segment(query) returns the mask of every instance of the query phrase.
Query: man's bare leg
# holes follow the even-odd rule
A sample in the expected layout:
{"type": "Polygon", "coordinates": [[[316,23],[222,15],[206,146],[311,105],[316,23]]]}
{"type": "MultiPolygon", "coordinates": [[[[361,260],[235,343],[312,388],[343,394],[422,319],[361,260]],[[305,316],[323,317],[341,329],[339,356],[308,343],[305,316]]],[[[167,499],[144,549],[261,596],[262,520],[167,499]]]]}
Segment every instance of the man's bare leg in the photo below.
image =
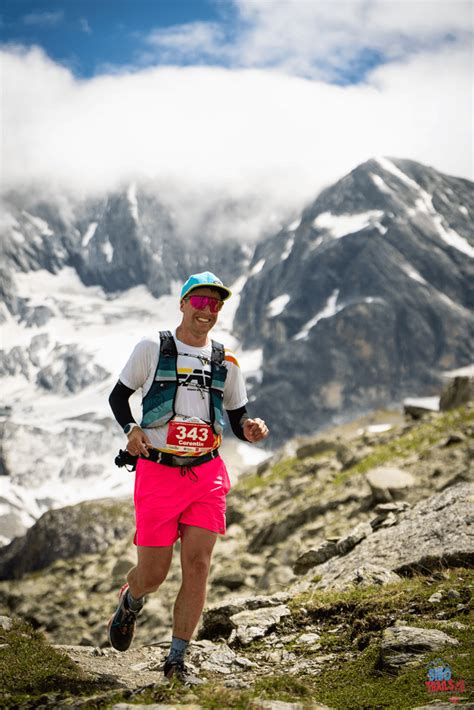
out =
{"type": "Polygon", "coordinates": [[[128,588],[125,584],[120,591],[118,607],[109,621],[108,628],[109,640],[113,648],[119,651],[126,651],[130,647],[135,633],[136,618],[143,607],[143,595],[156,591],[166,577],[171,563],[173,546],[166,547],[137,547],[138,564],[128,572],[128,588]]]}
{"type": "Polygon", "coordinates": [[[175,602],[173,618],[173,636],[189,642],[201,616],[206,598],[207,582],[213,549],[217,538],[217,533],[198,527],[187,525],[183,525],[181,540],[181,552],[182,584],[175,602]]]}
{"type": "Polygon", "coordinates": [[[147,547],[139,546],[137,549],[137,565],[130,570],[127,577],[131,594],[136,600],[146,595],[156,591],[166,578],[171,564],[173,550],[173,546],[159,547],[147,547]]]}

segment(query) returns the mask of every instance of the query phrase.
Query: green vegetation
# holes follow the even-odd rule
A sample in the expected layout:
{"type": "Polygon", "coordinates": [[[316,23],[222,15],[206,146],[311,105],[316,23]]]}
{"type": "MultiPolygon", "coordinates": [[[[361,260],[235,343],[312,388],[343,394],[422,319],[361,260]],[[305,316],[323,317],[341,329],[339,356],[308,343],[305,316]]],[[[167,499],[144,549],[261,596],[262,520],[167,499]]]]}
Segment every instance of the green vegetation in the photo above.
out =
{"type": "Polygon", "coordinates": [[[235,491],[246,492],[265,487],[275,482],[284,480],[290,475],[294,473],[294,467],[298,460],[294,457],[282,460],[271,467],[269,471],[265,471],[262,475],[256,474],[247,475],[242,477],[234,488],[235,491]]]}
{"type": "MultiPolygon", "coordinates": [[[[474,584],[474,569],[459,569],[436,573],[429,578],[418,576],[382,587],[353,588],[347,591],[315,591],[299,595],[290,603],[297,626],[310,617],[322,630],[318,653],[335,653],[335,662],[314,679],[314,698],[334,708],[344,710],[351,708],[391,708],[395,710],[421,705],[456,693],[429,693],[425,686],[428,662],[440,657],[451,666],[454,680],[464,679],[466,690],[462,697],[467,698],[474,688],[474,647],[468,608],[471,604],[471,590],[474,584]],[[439,628],[459,640],[459,647],[450,647],[426,656],[414,665],[404,667],[396,677],[380,670],[378,666],[380,636],[383,630],[397,622],[427,628],[439,628]],[[440,624],[432,617],[440,613],[451,621],[460,621],[464,628],[452,628],[440,624]],[[442,601],[437,604],[427,601],[434,592],[442,592],[442,601]],[[348,652],[354,657],[347,660],[342,656],[348,652]]],[[[311,657],[308,651],[300,651],[302,655],[311,657]]]]}
{"type": "MultiPolygon", "coordinates": [[[[432,419],[414,424],[413,429],[405,433],[400,434],[394,431],[391,439],[386,443],[373,446],[371,453],[344,471],[336,475],[333,481],[335,485],[341,484],[350,477],[356,474],[362,474],[377,466],[385,465],[396,459],[404,459],[415,453],[422,457],[446,436],[448,431],[462,425],[474,423],[474,411],[466,406],[437,415],[432,419]]],[[[233,491],[242,492],[256,491],[279,481],[284,481],[287,477],[296,474],[301,461],[295,457],[290,457],[275,464],[261,474],[255,473],[241,477],[233,491]]],[[[331,453],[329,449],[303,459],[305,463],[324,457],[331,453]]]]}
{"type": "MultiPolygon", "coordinates": [[[[105,710],[118,702],[196,704],[208,710],[248,710],[256,698],[302,703],[321,702],[336,710],[375,709],[402,710],[461,695],[463,700],[474,699],[474,648],[470,613],[474,583],[474,569],[458,568],[433,572],[428,576],[417,575],[386,586],[354,587],[344,591],[329,591],[316,588],[322,578],[314,574],[310,590],[296,596],[289,603],[291,615],[283,620],[278,629],[281,638],[289,637],[281,652],[291,652],[294,662],[274,662],[274,673],[265,676],[257,667],[240,676],[244,682],[255,678],[250,688],[229,688],[224,685],[225,676],[215,673],[205,673],[208,683],[188,689],[175,682],[151,686],[135,691],[115,687],[112,670],[108,682],[91,679],[67,656],[49,645],[45,637],[20,620],[15,620],[10,631],[0,630],[0,708],[66,707],[72,699],[81,697],[87,710],[105,710]],[[446,647],[402,668],[395,676],[381,669],[379,659],[380,642],[384,629],[396,624],[439,629],[458,639],[459,645],[446,647]],[[465,693],[429,692],[426,686],[428,663],[439,658],[451,666],[454,681],[464,680],[465,693]],[[317,631],[320,637],[316,645],[298,643],[298,636],[309,631],[317,631]],[[434,603],[428,600],[436,592],[441,592],[441,601],[434,603]],[[299,665],[294,675],[292,665],[299,665]]],[[[370,454],[336,477],[339,484],[348,477],[364,473],[371,468],[416,454],[422,457],[454,430],[474,422],[474,410],[464,407],[423,421],[401,434],[395,431],[384,438],[385,443],[373,446],[370,454]]],[[[243,476],[236,487],[237,491],[260,493],[263,487],[286,480],[303,466],[312,467],[312,456],[301,461],[293,457],[280,461],[260,475],[243,476]]],[[[253,662],[262,654],[274,651],[264,638],[237,650],[253,662]]],[[[74,561],[75,566],[63,570],[61,561],[56,562],[58,578],[90,562],[94,557],[82,556],[74,561]]],[[[326,482],[315,481],[315,486],[326,486],[326,482]]],[[[119,512],[111,505],[110,516],[119,512]]],[[[301,494],[308,497],[307,487],[301,494]]],[[[85,513],[88,520],[92,508],[85,513]]]]}
{"type": "Polygon", "coordinates": [[[355,474],[365,473],[374,467],[384,465],[395,459],[404,459],[416,452],[421,457],[446,436],[447,431],[460,425],[474,422],[474,412],[466,407],[460,408],[438,415],[434,419],[414,425],[413,429],[402,435],[395,437],[387,443],[374,447],[370,454],[357,463],[338,475],[334,480],[334,484],[339,484],[355,474]]]}
{"type": "Polygon", "coordinates": [[[87,680],[81,670],[67,655],[56,650],[49,645],[42,633],[34,630],[26,622],[15,619],[9,632],[0,628],[0,676],[2,680],[2,695],[0,695],[0,703],[2,707],[16,707],[30,699],[52,691],[72,691],[77,694],[97,690],[100,685],[87,680]]]}
{"type": "MultiPolygon", "coordinates": [[[[459,568],[436,572],[429,577],[417,576],[383,587],[352,588],[346,591],[313,590],[297,596],[290,602],[291,614],[282,624],[281,633],[303,633],[309,624],[318,630],[320,640],[317,646],[303,646],[292,640],[285,648],[307,663],[297,674],[285,672],[276,665],[277,673],[265,676],[258,675],[250,688],[240,690],[223,686],[220,674],[208,674],[208,683],[189,689],[176,682],[166,685],[159,684],[136,691],[114,689],[90,680],[63,654],[50,647],[43,636],[23,622],[15,621],[11,630],[0,633],[0,669],[4,690],[0,705],[6,708],[37,707],[43,700],[58,706],[67,705],[67,698],[83,696],[87,708],[101,710],[127,700],[136,703],[196,703],[209,710],[247,710],[255,698],[307,703],[314,701],[324,703],[337,710],[384,708],[391,710],[402,710],[457,694],[448,692],[429,693],[426,687],[428,662],[440,658],[451,666],[454,680],[464,680],[466,690],[461,697],[468,699],[474,688],[474,648],[468,613],[474,586],[474,569],[459,568]],[[396,676],[379,669],[379,648],[382,631],[396,622],[421,627],[438,628],[458,639],[459,644],[422,657],[416,664],[404,667],[396,676]],[[310,665],[317,657],[332,654],[330,661],[321,665],[318,673],[310,665]],[[447,627],[434,617],[441,613],[448,620],[462,623],[447,627]],[[427,600],[435,592],[441,592],[441,602],[434,604],[427,600]]],[[[264,639],[238,651],[252,660],[258,651],[267,650],[264,639]]]]}

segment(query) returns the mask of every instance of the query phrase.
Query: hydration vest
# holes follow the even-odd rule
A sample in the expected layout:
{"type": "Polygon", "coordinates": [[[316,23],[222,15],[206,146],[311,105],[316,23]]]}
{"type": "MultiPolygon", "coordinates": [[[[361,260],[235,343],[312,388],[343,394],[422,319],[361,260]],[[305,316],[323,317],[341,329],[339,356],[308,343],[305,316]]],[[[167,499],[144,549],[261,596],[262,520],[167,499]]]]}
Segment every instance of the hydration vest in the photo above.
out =
{"type": "MultiPolygon", "coordinates": [[[[160,331],[160,346],[158,363],[152,385],[142,401],[143,412],[141,424],[141,428],[160,427],[169,422],[175,415],[175,402],[178,385],[177,360],[178,354],[175,341],[170,331],[160,331]]],[[[225,425],[223,411],[223,395],[227,369],[224,364],[224,346],[212,339],[210,398],[210,423],[215,433],[221,434],[225,425]]]]}

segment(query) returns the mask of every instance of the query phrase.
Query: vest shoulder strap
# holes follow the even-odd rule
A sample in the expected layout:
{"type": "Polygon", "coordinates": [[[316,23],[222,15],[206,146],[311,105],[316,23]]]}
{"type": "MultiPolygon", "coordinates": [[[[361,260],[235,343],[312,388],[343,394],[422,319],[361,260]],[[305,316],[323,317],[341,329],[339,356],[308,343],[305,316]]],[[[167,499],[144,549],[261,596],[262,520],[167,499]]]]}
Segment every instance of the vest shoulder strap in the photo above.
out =
{"type": "Polygon", "coordinates": [[[223,364],[225,357],[225,352],[223,344],[216,341],[212,340],[212,346],[211,363],[219,365],[223,364]]]}
{"type": "Polygon", "coordinates": [[[166,357],[177,357],[177,351],[175,342],[171,331],[167,330],[165,331],[160,331],[160,355],[164,355],[166,357]]]}

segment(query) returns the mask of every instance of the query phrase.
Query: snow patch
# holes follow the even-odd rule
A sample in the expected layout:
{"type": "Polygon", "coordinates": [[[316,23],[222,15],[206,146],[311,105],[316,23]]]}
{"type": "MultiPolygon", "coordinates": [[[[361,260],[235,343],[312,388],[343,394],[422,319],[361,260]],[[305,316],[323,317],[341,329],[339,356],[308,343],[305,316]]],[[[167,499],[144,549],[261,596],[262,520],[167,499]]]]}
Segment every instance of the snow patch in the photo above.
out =
{"type": "Polygon", "coordinates": [[[451,371],[446,371],[442,373],[443,376],[448,378],[461,377],[474,377],[474,363],[451,371]]]}
{"type": "Polygon", "coordinates": [[[294,244],[295,238],[293,234],[288,240],[286,244],[285,248],[281,256],[281,261],[283,261],[287,259],[291,252],[294,244]]]}
{"type": "Polygon", "coordinates": [[[414,269],[411,265],[407,264],[402,264],[401,267],[404,272],[412,279],[424,285],[428,285],[426,281],[417,270],[414,269]]]}
{"type": "Polygon", "coordinates": [[[287,227],[287,231],[295,231],[300,226],[301,222],[301,217],[293,222],[287,227]]]}
{"type": "Polygon", "coordinates": [[[382,192],[386,194],[392,194],[392,191],[378,174],[370,174],[370,176],[376,187],[382,192]]]}
{"type": "Polygon", "coordinates": [[[464,206],[459,206],[459,210],[467,217],[469,216],[469,213],[466,207],[464,206]]]}
{"type": "Polygon", "coordinates": [[[39,231],[41,235],[47,236],[51,236],[54,234],[46,221],[36,216],[32,215],[26,211],[23,211],[23,213],[28,219],[39,231]]]}
{"type": "Polygon", "coordinates": [[[313,224],[313,228],[326,230],[332,237],[337,239],[352,234],[356,233],[368,227],[377,226],[378,230],[383,229],[379,223],[384,213],[380,209],[356,214],[335,215],[330,212],[323,212],[314,219],[313,224]]]}
{"type": "Polygon", "coordinates": [[[11,229],[11,235],[13,239],[16,243],[23,243],[25,242],[25,238],[23,234],[19,231],[16,229],[11,229]]]}
{"type": "Polygon", "coordinates": [[[250,272],[250,276],[256,275],[258,273],[262,270],[265,264],[266,259],[260,259],[253,267],[250,272]]]}
{"type": "Polygon", "coordinates": [[[320,320],[334,316],[336,314],[343,309],[343,306],[336,307],[339,291],[337,288],[329,297],[323,309],[304,325],[302,329],[294,336],[293,340],[298,340],[307,338],[311,330],[320,320]]]}
{"type": "Polygon", "coordinates": [[[445,227],[441,215],[437,213],[433,205],[431,196],[416,182],[410,178],[401,171],[390,161],[384,158],[379,158],[378,161],[383,168],[395,175],[403,182],[418,193],[418,197],[415,201],[415,207],[407,211],[412,216],[418,212],[422,212],[431,218],[438,233],[442,240],[450,246],[467,255],[474,258],[474,247],[463,237],[449,227],[445,227]]]}
{"type": "Polygon", "coordinates": [[[316,250],[323,242],[324,241],[322,236],[320,236],[311,244],[310,249],[310,251],[316,250]]]}
{"type": "Polygon", "coordinates": [[[108,263],[111,263],[112,259],[113,259],[114,249],[110,242],[111,241],[107,241],[101,245],[101,251],[103,252],[108,263]]]}
{"type": "Polygon", "coordinates": [[[382,433],[392,429],[392,424],[384,423],[386,424],[377,424],[369,425],[366,429],[367,432],[372,433],[382,433]]]}
{"type": "Polygon", "coordinates": [[[438,397],[411,398],[404,399],[403,402],[404,405],[411,406],[420,407],[434,411],[439,411],[439,403],[440,399],[438,395],[438,397]]]}
{"type": "Polygon", "coordinates": [[[93,237],[96,231],[98,224],[97,222],[94,222],[90,223],[83,237],[82,236],[82,241],[81,243],[83,248],[86,248],[93,237]]]}
{"type": "Polygon", "coordinates": [[[284,294],[277,297],[270,302],[267,306],[269,317],[273,318],[282,313],[291,298],[289,294],[284,294]]]}
{"type": "Polygon", "coordinates": [[[259,348],[259,349],[241,351],[238,356],[238,360],[246,379],[252,378],[259,382],[261,382],[263,374],[262,370],[263,356],[263,349],[259,348]]]}
{"type": "Polygon", "coordinates": [[[138,223],[139,219],[138,212],[137,189],[136,183],[132,183],[129,187],[127,192],[127,196],[129,203],[132,216],[135,222],[138,223]]]}
{"type": "Polygon", "coordinates": [[[376,159],[383,169],[391,173],[395,176],[402,182],[406,185],[417,191],[421,188],[417,183],[400,170],[396,165],[386,158],[381,157],[376,159]]]}

